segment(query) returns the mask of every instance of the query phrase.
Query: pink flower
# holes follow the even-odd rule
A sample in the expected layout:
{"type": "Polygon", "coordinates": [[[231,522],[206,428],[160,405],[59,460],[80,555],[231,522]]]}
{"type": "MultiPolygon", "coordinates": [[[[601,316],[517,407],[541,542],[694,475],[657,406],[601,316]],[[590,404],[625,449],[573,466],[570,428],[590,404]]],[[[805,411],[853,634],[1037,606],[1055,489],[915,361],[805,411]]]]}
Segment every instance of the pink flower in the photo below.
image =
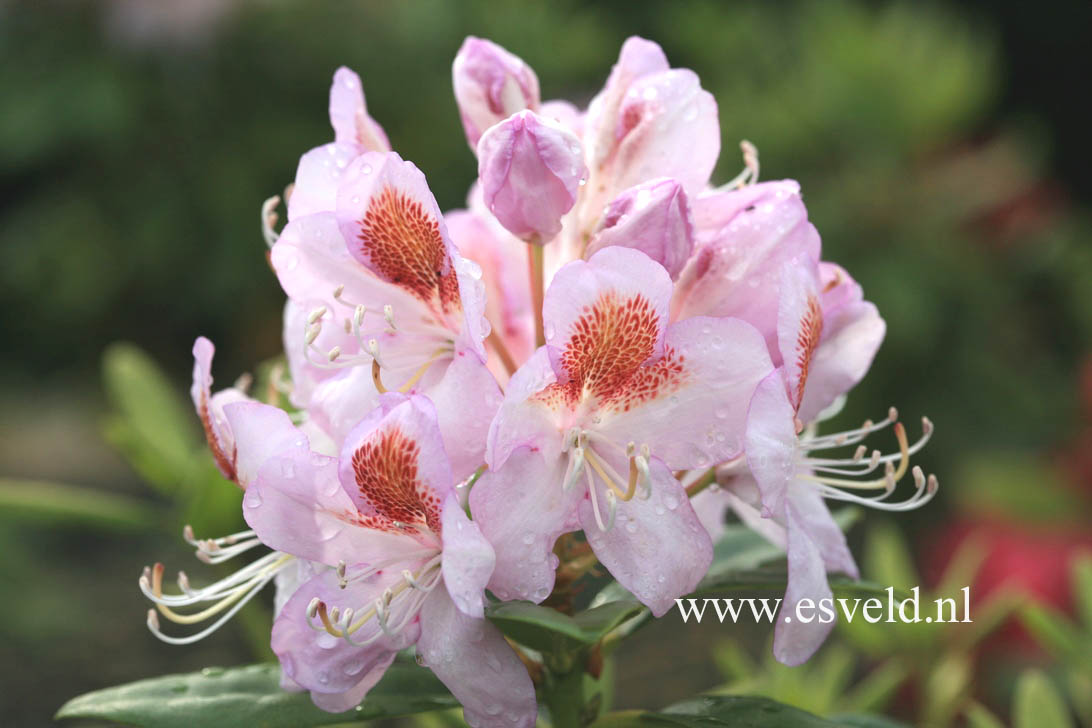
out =
{"type": "Polygon", "coordinates": [[[661,178],[638,185],[626,191],[608,206],[596,234],[589,243],[585,255],[590,256],[602,248],[613,245],[631,247],[642,251],[665,268],[674,280],[691,254],[693,243],[693,225],[686,194],[681,184],[671,178],[661,178]]]}
{"type": "Polygon", "coordinates": [[[335,132],[335,142],[359,145],[361,151],[388,152],[391,148],[386,135],[381,126],[368,114],[360,78],[357,74],[345,67],[340,67],[335,73],[330,92],[329,111],[331,123],[335,132]]]}
{"type": "Polygon", "coordinates": [[[483,340],[489,329],[484,317],[484,289],[479,268],[459,255],[448,235],[446,225],[419,169],[394,153],[367,153],[356,158],[339,177],[326,209],[291,220],[272,249],[271,261],[293,305],[286,311],[286,344],[296,389],[310,396],[297,401],[334,442],[340,442],[351,428],[377,405],[379,395],[386,390],[427,393],[439,408],[441,430],[476,442],[477,451],[452,459],[458,478],[466,477],[482,463],[485,431],[499,401],[499,389],[484,363],[483,340]],[[470,396],[482,405],[471,409],[456,404],[470,396]]]}
{"type": "Polygon", "coordinates": [[[672,470],[710,467],[740,453],[746,410],[744,403],[772,367],[761,336],[743,321],[699,317],[667,326],[667,309],[672,284],[665,270],[639,251],[612,245],[588,260],[570,263],[556,274],[544,300],[546,343],[511,379],[503,404],[490,430],[487,458],[490,468],[471,490],[470,502],[476,521],[499,555],[489,588],[502,599],[517,597],[540,601],[550,593],[554,578],[550,549],[559,534],[582,527],[597,557],[625,587],[660,616],[701,579],[711,561],[711,545],[672,470]]]}
{"type": "MultiPolygon", "coordinates": [[[[777,320],[777,338],[782,366],[760,383],[750,403],[745,440],[747,474],[740,473],[738,466],[724,469],[718,480],[729,488],[724,497],[707,498],[701,509],[717,512],[718,504],[727,502],[748,525],[787,551],[789,575],[783,608],[790,616],[801,599],[821,600],[833,597],[825,574],[837,571],[858,579],[857,567],[823,499],[851,502],[888,511],[910,510],[925,504],[936,494],[937,481],[914,466],[915,493],[905,501],[888,500],[909,467],[909,458],[923,447],[932,433],[932,423],[923,418],[923,436],[911,445],[894,409],[879,423],[867,422],[859,429],[821,436],[803,426],[817,418],[805,409],[828,405],[854,385],[874,355],[875,324],[869,313],[859,316],[860,293],[842,279],[840,269],[826,269],[827,293],[821,293],[816,270],[791,263],[783,264],[777,320]],[[900,450],[886,455],[860,444],[867,436],[892,424],[900,450]],[[851,320],[851,326],[842,325],[824,344],[823,333],[829,319],[835,326],[851,320]],[[852,456],[833,457],[829,450],[858,445],[852,456]],[[822,393],[817,397],[809,396],[817,374],[822,393]],[[830,293],[828,319],[819,300],[830,293]],[[884,476],[870,480],[863,478],[883,466],[884,476]],[[809,452],[824,451],[818,458],[809,452]]],[[[777,621],[773,651],[779,661],[792,666],[806,661],[824,641],[833,624],[777,621]]]]}
{"type": "Polygon", "coordinates": [[[480,137],[490,127],[517,112],[526,109],[537,110],[539,103],[539,83],[536,75],[521,59],[490,41],[470,36],[465,40],[456,57],[452,70],[454,92],[467,139],[472,149],[477,148],[480,137]]]}
{"type": "Polygon", "coordinates": [[[479,176],[485,204],[505,228],[520,238],[537,243],[549,242],[561,229],[561,218],[573,207],[581,182],[586,174],[580,142],[576,136],[558,123],[538,116],[530,111],[521,111],[491,127],[478,142],[479,176]]]}
{"type": "Polygon", "coordinates": [[[224,476],[245,488],[246,481],[240,479],[238,471],[238,455],[233,434],[224,416],[224,407],[228,404],[249,399],[241,389],[233,387],[211,394],[212,377],[211,366],[215,348],[207,338],[199,337],[195,342],[192,350],[194,361],[191,397],[203,428],[207,443],[217,467],[224,476]]]}
{"type": "Polygon", "coordinates": [[[494,550],[460,506],[433,404],[427,398],[391,393],[347,437],[337,458],[315,453],[281,410],[251,402],[228,407],[229,420],[248,439],[272,439],[285,443],[264,464],[244,499],[244,515],[262,542],[275,549],[327,567],[301,585],[285,603],[274,624],[272,642],[286,676],[310,692],[317,706],[336,713],[359,703],[382,676],[398,651],[415,644],[420,661],[432,669],[464,706],[469,724],[477,726],[531,726],[536,714],[534,691],[525,668],[494,626],[483,619],[484,589],[494,566],[494,550]]]}

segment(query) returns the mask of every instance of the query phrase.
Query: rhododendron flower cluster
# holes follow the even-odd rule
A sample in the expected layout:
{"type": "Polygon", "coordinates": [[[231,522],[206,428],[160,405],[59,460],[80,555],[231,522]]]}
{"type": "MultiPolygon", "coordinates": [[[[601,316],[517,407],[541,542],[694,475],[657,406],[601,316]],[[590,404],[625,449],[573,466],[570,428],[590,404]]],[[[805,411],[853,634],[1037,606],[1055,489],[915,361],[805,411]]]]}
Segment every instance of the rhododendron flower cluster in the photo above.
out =
{"type": "MultiPolygon", "coordinates": [[[[788,552],[787,604],[829,596],[828,571],[856,576],[856,565],[824,501],[846,501],[896,511],[920,506],[936,492],[936,481],[908,463],[933,430],[925,419],[921,439],[911,444],[896,414],[845,432],[820,434],[818,427],[867,371],[885,333],[884,321],[845,269],[821,259],[820,241],[794,181],[759,183],[757,150],[744,141],[744,171],[722,187],[710,183],[721,146],[717,105],[692,71],[671,68],[659,45],[636,37],[626,41],[602,91],[585,108],[541,99],[538,78],[521,59],[486,40],[469,38],[453,63],[454,93],[478,170],[464,209],[442,213],[421,170],[392,150],[387,134],[369,112],[358,75],[342,67],[334,75],[329,112],[335,139],[303,154],[287,200],[287,223],[278,232],[275,197],[262,210],[271,264],[285,293],[284,342],[288,376],[275,382],[291,406],[255,400],[239,387],[211,393],[213,345],[203,337],[194,344],[193,400],[219,470],[243,489],[242,510],[250,531],[207,541],[185,532],[203,560],[218,563],[259,547],[270,552],[217,583],[196,590],[181,573],[176,594],[164,594],[162,565],[146,570],[140,585],[153,603],[148,626],[166,641],[186,643],[210,633],[270,582],[275,581],[277,613],[271,639],[288,690],[306,690],[324,710],[345,711],[364,699],[399,652],[411,647],[461,703],[474,726],[531,726],[536,720],[534,655],[507,641],[487,617],[490,605],[512,599],[542,603],[597,564],[658,617],[706,576],[727,510],[788,552]],[[890,425],[899,449],[886,455],[862,442],[890,425]],[[160,617],[182,625],[212,621],[203,631],[179,638],[162,632],[160,617]],[[894,499],[897,484],[909,470],[914,482],[910,498],[894,499]]],[[[792,665],[806,660],[825,638],[829,624],[778,624],[774,645],[777,658],[792,665]]]]}

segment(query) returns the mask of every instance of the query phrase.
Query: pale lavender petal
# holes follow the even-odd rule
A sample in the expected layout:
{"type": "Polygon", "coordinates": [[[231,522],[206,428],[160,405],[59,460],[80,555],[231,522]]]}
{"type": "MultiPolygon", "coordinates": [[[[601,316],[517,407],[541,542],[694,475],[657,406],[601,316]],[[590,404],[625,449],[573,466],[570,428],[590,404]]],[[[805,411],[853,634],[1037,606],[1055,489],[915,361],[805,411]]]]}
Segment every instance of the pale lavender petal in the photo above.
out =
{"type": "Polygon", "coordinates": [[[341,484],[362,515],[376,517],[380,523],[376,527],[390,526],[398,522],[416,524],[426,527],[435,534],[440,532],[440,515],[444,501],[453,490],[454,480],[437,421],[435,407],[428,398],[391,392],[381,396],[378,407],[364,419],[347,435],[342,447],[338,471],[341,484]]]}
{"type": "MultiPolygon", "coordinates": [[[[650,464],[651,494],[646,501],[638,497],[617,504],[616,522],[606,533],[598,527],[590,499],[581,502],[580,520],[589,543],[599,559],[617,581],[650,609],[655,616],[660,617],[675,605],[674,600],[692,591],[707,572],[712,560],[713,550],[709,535],[691,506],[685,490],[664,463],[653,457],[650,464]]],[[[599,507],[604,509],[603,498],[599,498],[599,507]]]]}
{"type": "Polygon", "coordinates": [[[531,728],[535,724],[537,709],[534,689],[526,668],[498,630],[486,620],[469,617],[458,609],[444,590],[435,589],[421,608],[421,633],[417,645],[417,654],[448,688],[464,708],[464,718],[472,728],[531,728]]]}
{"type": "Polygon", "coordinates": [[[481,136],[490,127],[513,114],[524,109],[536,110],[539,102],[539,82],[532,69],[521,59],[491,41],[471,36],[466,38],[455,59],[452,70],[454,92],[467,139],[472,149],[476,147],[481,136]]]}
{"type": "Polygon", "coordinates": [[[622,396],[606,404],[601,413],[600,431],[620,443],[646,444],[673,469],[707,468],[739,455],[742,451],[748,406],[756,387],[773,370],[763,337],[751,326],[742,320],[695,317],[667,327],[662,358],[638,370],[622,389],[622,396]]]}
{"type": "MultiPolygon", "coordinates": [[[[271,641],[272,649],[278,656],[285,674],[298,684],[315,693],[323,693],[335,696],[354,689],[378,667],[380,676],[397,651],[413,644],[419,633],[418,625],[412,624],[395,638],[385,636],[366,646],[357,646],[326,632],[313,629],[308,623],[307,610],[312,600],[317,598],[326,604],[328,609],[352,607],[362,613],[383,595],[383,590],[396,584],[402,577],[395,568],[371,579],[353,582],[343,589],[334,570],[327,569],[302,585],[286,603],[274,622],[271,641]]],[[[378,625],[372,620],[352,636],[358,641],[377,633],[378,625]]]]}
{"type": "Polygon", "coordinates": [[[475,353],[463,351],[455,354],[440,380],[425,392],[436,408],[439,427],[456,483],[466,479],[484,463],[487,437],[493,419],[501,404],[503,395],[494,377],[475,353]]]}
{"type": "Polygon", "coordinates": [[[484,617],[484,592],[493,572],[496,559],[493,546],[485,539],[476,522],[471,521],[462,508],[455,493],[451,493],[445,502],[442,515],[443,535],[443,553],[442,568],[444,584],[452,600],[458,609],[468,616],[479,618],[484,617]]]}
{"type": "Polygon", "coordinates": [[[557,460],[561,455],[562,439],[560,429],[566,411],[561,401],[549,395],[556,384],[556,378],[547,347],[542,347],[513,375],[506,390],[504,399],[489,429],[486,451],[486,461],[492,470],[501,468],[515,449],[525,446],[540,451],[547,460],[557,460]]]}
{"type": "Polygon", "coordinates": [[[678,320],[698,315],[731,316],[744,319],[756,327],[765,336],[776,366],[780,363],[776,332],[779,287],[783,263],[787,261],[799,262],[818,259],[820,246],[819,234],[809,222],[796,181],[784,181],[759,184],[734,191],[719,191],[694,199],[693,206],[697,240],[694,253],[678,280],[672,303],[672,318],[678,320]]]}
{"type": "Polygon", "coordinates": [[[820,343],[825,323],[820,303],[817,265],[812,260],[804,260],[783,263],[779,288],[777,332],[778,344],[784,377],[791,404],[798,410],[805,393],[813,360],[820,343]]]}
{"type": "Polygon", "coordinates": [[[383,129],[368,113],[360,79],[356,73],[345,67],[340,67],[335,73],[331,87],[329,102],[329,114],[336,141],[340,143],[351,143],[359,146],[361,151],[386,152],[390,150],[390,144],[383,129]]]}
{"type": "Polygon", "coordinates": [[[687,196],[681,184],[669,178],[660,178],[642,184],[625,191],[609,205],[600,223],[599,229],[585,250],[585,257],[589,257],[603,247],[614,245],[638,249],[663,266],[674,279],[678,276],[691,253],[693,245],[693,228],[687,196]]]}
{"type": "Polygon", "coordinates": [[[479,162],[478,172],[485,204],[507,230],[521,239],[537,243],[547,243],[561,230],[561,219],[575,204],[581,180],[587,177],[579,138],[563,126],[529,111],[522,111],[491,127],[480,139],[477,150],[479,162]]]}
{"type": "Polygon", "coordinates": [[[338,185],[346,168],[360,153],[359,147],[354,144],[334,142],[311,150],[301,157],[297,169],[294,186],[287,202],[288,221],[304,216],[322,212],[334,212],[336,208],[336,200],[338,185]]]}
{"type": "Polygon", "coordinates": [[[827,579],[822,557],[791,501],[787,509],[788,559],[788,584],[774,633],[773,653],[776,659],[786,665],[794,666],[806,662],[816,651],[833,628],[834,620],[827,623],[820,621],[818,612],[813,612],[813,621],[805,622],[797,619],[796,607],[802,599],[810,599],[816,606],[821,600],[833,598],[827,579]]]}
{"type": "Polygon", "coordinates": [[[564,490],[565,460],[558,458],[547,460],[542,453],[527,447],[516,449],[499,470],[485,472],[472,487],[469,500],[472,514],[482,534],[496,549],[496,565],[488,586],[499,599],[526,599],[537,603],[546,598],[553,589],[556,568],[553,547],[559,535],[580,528],[575,514],[584,491],[582,486],[564,490]]]}
{"type": "Polygon", "coordinates": [[[780,369],[767,377],[759,384],[751,401],[744,440],[748,466],[760,490],[765,515],[782,517],[789,486],[797,469],[796,456],[798,442],[794,425],[795,411],[788,399],[780,369]]]}

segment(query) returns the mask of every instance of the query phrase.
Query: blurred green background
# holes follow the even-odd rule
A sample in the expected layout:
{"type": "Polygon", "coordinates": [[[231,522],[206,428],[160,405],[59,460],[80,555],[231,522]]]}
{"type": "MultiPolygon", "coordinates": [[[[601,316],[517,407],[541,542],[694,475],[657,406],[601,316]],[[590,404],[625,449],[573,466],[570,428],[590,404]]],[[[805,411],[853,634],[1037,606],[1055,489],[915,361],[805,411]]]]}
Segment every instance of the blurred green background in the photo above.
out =
{"type": "Polygon", "coordinates": [[[993,612],[974,634],[839,631],[810,666],[794,672],[769,666],[765,627],[682,628],[670,618],[648,630],[617,661],[618,705],[653,707],[718,684],[771,695],[821,713],[862,704],[919,725],[997,718],[1007,723],[1050,704],[1092,721],[1092,568],[1077,559],[1092,543],[1092,188],[1086,67],[1092,4],[1078,2],[1028,7],[1023,3],[716,3],[280,2],[0,1],[0,347],[0,645],[0,715],[6,725],[43,725],[66,698],[87,690],[156,674],[261,658],[262,608],[192,648],[163,646],[147,633],[136,580],[145,562],[204,573],[178,538],[182,522],[209,536],[235,529],[238,494],[216,477],[185,399],[195,335],[206,334],[219,346],[215,372],[221,385],[279,353],[282,294],[264,260],[258,206],[292,179],[300,153],[331,138],[325,111],[330,76],[338,64],[350,65],[363,76],[370,111],[385,127],[396,149],[423,168],[443,209],[460,206],[476,168],[461,131],[450,87],[450,61],[467,33],[490,37],[524,58],[538,73],[545,98],[567,97],[583,105],[601,86],[625,36],[637,33],[662,43],[673,65],[693,68],[719,103],[724,150],[717,180],[734,177],[742,137],[759,146],[763,179],[798,178],[829,258],[847,266],[888,321],[888,336],[870,375],[848,402],[845,423],[881,414],[894,403],[912,420],[927,413],[939,431],[920,462],[941,477],[941,495],[926,508],[897,519],[869,512],[851,535],[867,576],[884,584],[975,585],[975,606],[993,612]]]}

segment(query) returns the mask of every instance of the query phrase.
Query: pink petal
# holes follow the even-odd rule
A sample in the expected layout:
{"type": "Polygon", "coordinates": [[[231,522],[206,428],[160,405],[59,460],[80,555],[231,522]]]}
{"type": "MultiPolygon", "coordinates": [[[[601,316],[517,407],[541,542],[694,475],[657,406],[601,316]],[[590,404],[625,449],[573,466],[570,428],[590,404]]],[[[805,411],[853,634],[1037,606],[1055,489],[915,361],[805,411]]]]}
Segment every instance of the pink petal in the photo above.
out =
{"type": "Polygon", "coordinates": [[[240,483],[248,485],[256,479],[262,467],[272,458],[307,447],[307,440],[293,424],[287,414],[279,408],[252,401],[230,404],[225,410],[225,415],[235,438],[235,471],[240,483]]]}
{"type": "Polygon", "coordinates": [[[807,386],[800,408],[800,418],[806,422],[813,421],[820,412],[857,384],[867,372],[884,338],[886,325],[873,304],[863,300],[860,288],[845,271],[831,264],[821,264],[824,287],[822,295],[823,319],[823,336],[812,360],[807,386]]]}
{"type": "Polygon", "coordinates": [[[789,487],[797,468],[796,458],[797,438],[794,424],[795,412],[787,396],[781,372],[778,370],[766,377],[758,386],[751,401],[744,440],[748,466],[759,488],[765,515],[781,517],[789,487]]]}
{"type": "Polygon", "coordinates": [[[211,341],[204,337],[199,337],[194,344],[192,352],[194,357],[193,378],[191,389],[191,397],[203,427],[207,443],[219,470],[227,478],[236,482],[245,489],[247,483],[239,479],[236,470],[236,445],[234,435],[225,418],[224,407],[234,402],[247,401],[248,397],[236,388],[223,389],[215,395],[210,394],[212,382],[211,365],[215,349],[211,341]]]}
{"type": "Polygon", "coordinates": [[[354,144],[335,142],[310,150],[301,157],[297,169],[294,186],[287,202],[288,220],[291,221],[304,216],[322,212],[333,212],[336,208],[337,189],[346,168],[360,153],[360,148],[354,144]]]}
{"type": "Polygon", "coordinates": [[[777,365],[779,358],[776,333],[778,293],[783,263],[818,259],[820,243],[818,233],[807,220],[807,212],[800,198],[798,183],[791,181],[756,184],[737,191],[720,191],[697,198],[693,203],[697,239],[694,254],[678,279],[672,304],[672,318],[679,320],[698,315],[731,316],[746,320],[764,334],[777,365]]]}
{"type": "Polygon", "coordinates": [[[479,176],[483,197],[487,207],[507,230],[518,237],[531,242],[544,243],[554,238],[561,229],[561,219],[575,203],[581,181],[587,174],[579,138],[563,126],[529,111],[521,111],[488,129],[478,142],[479,176]]]}
{"type": "Polygon", "coordinates": [[[606,532],[599,531],[590,500],[583,500],[580,506],[580,521],[590,545],[601,562],[620,583],[659,617],[675,606],[674,600],[692,591],[708,571],[713,554],[710,538],[691,506],[685,490],[662,461],[654,457],[649,465],[652,482],[651,496],[646,501],[636,497],[629,501],[617,503],[616,523],[606,532]]]}
{"type": "Polygon", "coordinates": [[[790,400],[794,407],[798,409],[805,393],[811,367],[823,333],[824,320],[819,297],[817,268],[812,261],[806,259],[798,262],[786,262],[782,268],[779,290],[777,333],[780,358],[783,363],[783,372],[790,400]]]}
{"type": "Polygon", "coordinates": [[[602,248],[613,245],[630,247],[640,250],[664,267],[674,279],[678,276],[691,253],[693,245],[693,227],[686,193],[677,181],[667,178],[660,178],[639,185],[624,192],[609,205],[601,221],[599,230],[587,246],[585,258],[602,248]]]}
{"type": "Polygon", "coordinates": [[[547,347],[542,347],[513,375],[506,390],[504,399],[490,427],[486,449],[486,461],[492,470],[501,468],[515,449],[525,446],[540,451],[547,460],[557,460],[561,455],[561,425],[564,409],[551,397],[536,396],[541,392],[548,392],[557,383],[547,347]]]}
{"type": "Polygon", "coordinates": [[[797,479],[790,487],[790,499],[797,524],[805,528],[811,541],[815,544],[821,555],[826,571],[842,573],[854,579],[859,579],[859,573],[854,559],[848,547],[844,533],[835,521],[824,501],[811,483],[797,479]]]}
{"type": "Polygon", "coordinates": [[[773,651],[776,659],[786,665],[795,666],[807,661],[821,645],[834,626],[833,620],[825,624],[820,621],[817,611],[812,622],[805,622],[797,619],[796,606],[803,598],[811,599],[814,604],[818,604],[820,600],[833,598],[826,576],[821,554],[809,535],[794,507],[790,504],[787,511],[788,555],[788,584],[775,629],[773,651]],[[787,615],[792,622],[784,621],[787,615]]]}
{"type": "Polygon", "coordinates": [[[602,398],[614,395],[642,363],[660,354],[672,283],[665,269],[642,252],[628,248],[613,246],[600,250],[587,261],[573,261],[557,272],[545,294],[543,314],[546,343],[556,358],[555,369],[561,382],[578,392],[582,390],[602,398]]]}
{"type": "MultiPolygon", "coordinates": [[[[301,431],[288,448],[277,451],[262,464],[243,498],[243,517],[266,546],[305,559],[334,567],[340,560],[351,564],[359,559],[361,554],[384,554],[397,555],[421,550],[418,540],[399,533],[389,533],[361,527],[358,509],[341,486],[337,472],[337,460],[311,451],[301,431]]],[[[239,424],[241,432],[261,416],[273,420],[283,418],[278,428],[290,426],[286,415],[275,408],[257,403],[236,403],[226,409],[229,422],[239,424]]]]}
{"type": "Polygon", "coordinates": [[[653,454],[662,459],[673,469],[707,468],[739,455],[742,451],[748,404],[757,385],[773,370],[764,340],[753,327],[741,320],[695,317],[667,327],[662,358],[639,369],[623,388],[623,396],[605,404],[598,429],[618,443],[649,444],[653,454]]]}
{"type": "MultiPolygon", "coordinates": [[[[501,340],[513,359],[518,362],[525,361],[534,350],[534,327],[530,291],[526,281],[528,263],[526,245],[507,231],[490,214],[481,215],[471,210],[456,210],[446,214],[445,219],[452,238],[462,255],[478,264],[482,270],[481,279],[485,286],[485,315],[491,325],[492,330],[501,340]]],[[[509,374],[494,352],[489,359],[490,368],[500,380],[507,381],[509,374]]]]}
{"type": "MultiPolygon", "coordinates": [[[[352,310],[334,301],[333,291],[343,285],[343,296],[346,300],[365,305],[369,310],[382,312],[385,305],[391,305],[397,317],[412,321],[430,314],[428,307],[404,287],[382,280],[356,261],[349,253],[334,214],[320,213],[296,219],[286,226],[271,251],[271,262],[286,294],[301,305],[326,304],[337,320],[326,328],[342,330],[342,319],[353,316],[352,310]]],[[[303,330],[293,346],[303,351],[303,330]]],[[[365,319],[370,323],[374,316],[365,319]]]]}
{"type": "Polygon", "coordinates": [[[539,82],[532,69],[521,59],[491,41],[471,36],[464,41],[455,59],[452,71],[454,92],[467,139],[472,149],[476,147],[481,136],[490,127],[513,114],[524,109],[536,110],[539,102],[539,82]]]}
{"type": "MultiPolygon", "coordinates": [[[[402,577],[397,569],[391,569],[372,579],[356,581],[342,589],[333,570],[327,569],[302,585],[288,601],[274,621],[271,644],[280,661],[285,674],[301,686],[315,693],[336,696],[354,690],[365,679],[375,684],[398,650],[413,644],[420,630],[413,623],[396,638],[384,637],[367,646],[356,646],[323,631],[316,631],[307,622],[307,608],[314,598],[322,600],[329,609],[350,607],[361,612],[381,597],[384,589],[394,586],[402,577]]],[[[376,632],[379,626],[372,620],[352,636],[359,642],[376,632]]],[[[320,707],[334,707],[328,702],[320,707]]],[[[364,697],[361,693],[355,702],[364,697]]]]}
{"type": "Polygon", "coordinates": [[[616,142],[616,128],[622,102],[631,85],[641,77],[669,70],[669,65],[665,55],[658,44],[633,35],[622,46],[618,60],[614,65],[604,88],[590,103],[587,116],[587,135],[589,147],[589,158],[595,166],[600,165],[613,152],[616,142]]]}
{"type": "Polygon", "coordinates": [[[497,629],[486,620],[469,617],[458,609],[444,590],[435,589],[421,608],[421,634],[417,644],[417,654],[447,687],[462,705],[467,723],[476,728],[531,728],[535,724],[537,709],[534,689],[525,667],[497,629]]]}
{"type": "Polygon", "coordinates": [[[536,112],[543,117],[555,121],[578,136],[582,135],[584,124],[584,114],[575,106],[566,100],[550,100],[542,103],[536,112]]]}
{"type": "Polygon", "coordinates": [[[488,586],[499,599],[525,599],[539,603],[552,592],[555,576],[555,558],[552,549],[559,535],[579,528],[574,514],[584,492],[579,486],[564,492],[565,460],[558,458],[547,460],[541,452],[523,446],[513,452],[501,469],[485,471],[472,488],[469,496],[471,512],[483,535],[496,549],[496,565],[488,586]]]}
{"type": "Polygon", "coordinates": [[[441,530],[441,508],[454,485],[451,468],[445,452],[433,404],[423,396],[410,397],[392,392],[380,396],[379,407],[362,420],[347,436],[342,447],[338,471],[340,482],[359,511],[366,527],[400,532],[400,524],[419,525],[438,535],[441,530]]]}
{"type": "Polygon", "coordinates": [[[355,686],[342,693],[334,694],[316,692],[312,691],[311,697],[314,704],[321,709],[333,713],[340,713],[351,709],[360,704],[368,693],[381,679],[390,665],[398,654],[390,651],[386,657],[378,661],[362,678],[355,686]]]}
{"type": "Polygon", "coordinates": [[[331,124],[335,132],[335,140],[339,143],[349,143],[358,145],[361,151],[387,152],[391,149],[386,135],[381,126],[368,114],[361,82],[358,75],[346,67],[340,67],[335,73],[330,91],[329,110],[331,124]]]}
{"type": "Polygon", "coordinates": [[[471,521],[459,503],[456,493],[452,492],[445,502],[442,513],[443,535],[443,549],[442,568],[444,583],[450,597],[458,609],[469,617],[484,618],[484,592],[493,572],[496,559],[493,546],[482,534],[477,523],[471,521]]]}
{"type": "Polygon", "coordinates": [[[641,77],[630,86],[620,107],[615,133],[618,140],[616,151],[608,163],[611,190],[622,190],[657,177],[670,177],[679,181],[690,194],[697,194],[707,184],[720,151],[720,133],[716,102],[710,94],[702,89],[695,73],[685,69],[675,69],[641,77]]]}
{"type": "Polygon", "coordinates": [[[484,463],[487,436],[494,416],[501,404],[503,396],[494,377],[476,354],[469,352],[457,352],[440,380],[425,392],[436,408],[439,426],[456,483],[465,479],[484,463]]]}
{"type": "Polygon", "coordinates": [[[461,313],[462,304],[456,270],[452,258],[452,246],[439,209],[423,175],[417,167],[390,151],[385,154],[369,153],[357,158],[348,168],[338,192],[337,205],[338,224],[351,256],[375,273],[380,278],[401,288],[422,302],[444,319],[461,313]]]}

